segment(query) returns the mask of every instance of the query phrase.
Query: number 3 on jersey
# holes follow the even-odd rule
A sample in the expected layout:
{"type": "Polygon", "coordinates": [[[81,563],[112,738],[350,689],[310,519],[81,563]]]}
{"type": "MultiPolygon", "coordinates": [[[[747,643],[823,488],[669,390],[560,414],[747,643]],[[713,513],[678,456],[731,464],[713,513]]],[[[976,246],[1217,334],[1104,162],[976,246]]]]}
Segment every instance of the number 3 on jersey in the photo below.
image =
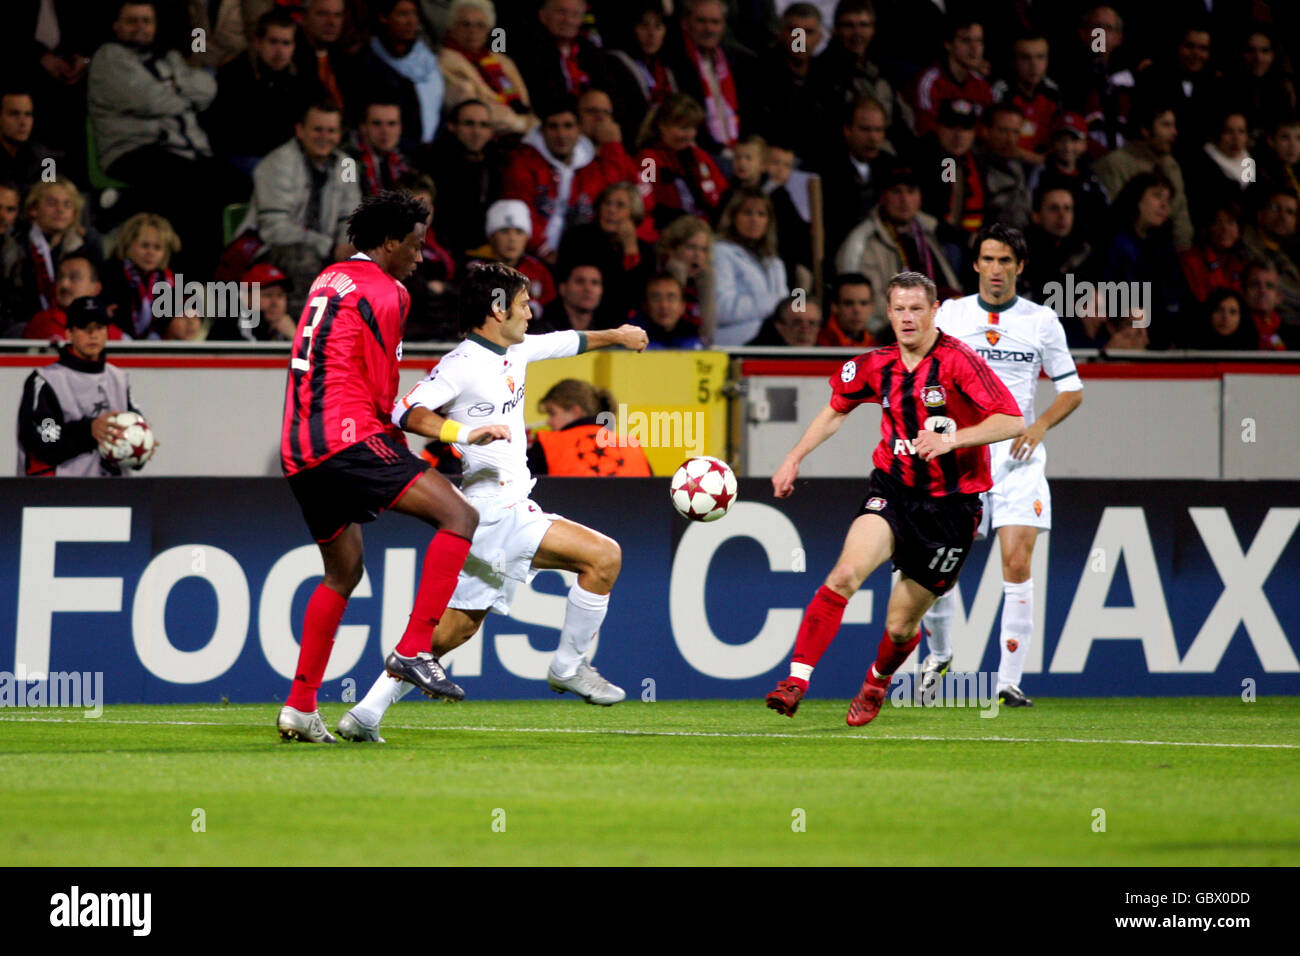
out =
{"type": "Polygon", "coordinates": [[[964,549],[955,547],[947,548],[937,548],[934,557],[927,567],[931,570],[937,569],[942,573],[947,573],[953,570],[956,566],[964,549]]]}
{"type": "MultiPolygon", "coordinates": [[[[308,357],[311,353],[310,340],[328,305],[328,297],[322,295],[314,297],[309,303],[309,307],[315,311],[311,322],[304,327],[302,337],[306,343],[304,347],[308,357]]],[[[295,370],[306,371],[311,367],[309,358],[294,357],[291,361],[291,368],[295,370]]]]}

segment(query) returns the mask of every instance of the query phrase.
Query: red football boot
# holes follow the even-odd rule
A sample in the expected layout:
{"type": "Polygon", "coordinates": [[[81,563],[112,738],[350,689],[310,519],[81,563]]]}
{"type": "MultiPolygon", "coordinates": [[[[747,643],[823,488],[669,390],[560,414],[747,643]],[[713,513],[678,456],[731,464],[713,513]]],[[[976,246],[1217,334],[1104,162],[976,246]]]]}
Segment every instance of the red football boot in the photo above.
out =
{"type": "Polygon", "coordinates": [[[888,686],[882,686],[872,683],[868,678],[851,702],[846,717],[846,723],[851,726],[862,726],[872,721],[878,714],[887,694],[888,686]]]}
{"type": "Polygon", "coordinates": [[[804,688],[792,680],[787,678],[779,682],[775,690],[766,695],[766,706],[788,717],[793,717],[805,692],[804,688]]]}

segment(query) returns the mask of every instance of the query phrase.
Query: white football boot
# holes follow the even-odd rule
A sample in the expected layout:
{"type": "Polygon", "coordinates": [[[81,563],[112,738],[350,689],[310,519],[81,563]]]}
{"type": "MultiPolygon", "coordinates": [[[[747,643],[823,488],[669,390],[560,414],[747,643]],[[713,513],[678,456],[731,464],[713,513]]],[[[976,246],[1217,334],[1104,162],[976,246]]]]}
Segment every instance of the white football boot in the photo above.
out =
{"type": "Polygon", "coordinates": [[[625,691],[602,677],[597,670],[584,660],[571,678],[561,679],[548,667],[547,679],[549,687],[556,693],[572,692],[589,703],[610,706],[625,699],[625,691]]]}

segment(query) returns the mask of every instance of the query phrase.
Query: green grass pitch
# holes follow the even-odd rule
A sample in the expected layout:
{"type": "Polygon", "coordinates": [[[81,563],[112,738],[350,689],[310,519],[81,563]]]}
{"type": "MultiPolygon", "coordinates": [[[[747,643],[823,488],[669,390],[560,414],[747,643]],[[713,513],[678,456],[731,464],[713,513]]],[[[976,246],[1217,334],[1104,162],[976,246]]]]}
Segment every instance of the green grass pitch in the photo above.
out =
{"type": "MultiPolygon", "coordinates": [[[[1040,699],[1035,707],[981,720],[978,709],[887,709],[866,729],[845,727],[845,701],[808,700],[792,721],[767,711],[759,701],[631,701],[606,710],[563,699],[515,702],[400,703],[383,727],[388,744],[328,746],[280,743],[273,727],[278,705],[109,706],[97,720],[66,710],[10,710],[0,713],[0,865],[569,865],[1078,865],[1223,866],[1300,864],[1300,699],[1040,699]]],[[[346,705],[328,703],[322,711],[331,729],[346,705]]]]}

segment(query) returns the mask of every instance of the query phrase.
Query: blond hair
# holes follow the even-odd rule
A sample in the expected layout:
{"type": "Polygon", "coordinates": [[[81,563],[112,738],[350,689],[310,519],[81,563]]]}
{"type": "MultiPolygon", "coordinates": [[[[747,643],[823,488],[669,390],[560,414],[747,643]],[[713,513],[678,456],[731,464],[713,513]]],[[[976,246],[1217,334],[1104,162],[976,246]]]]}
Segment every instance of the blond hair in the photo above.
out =
{"type": "Polygon", "coordinates": [[[713,235],[707,223],[703,220],[694,216],[684,215],[675,219],[661,231],[658,246],[659,259],[667,259],[671,253],[698,235],[703,234],[708,242],[711,259],[713,235]]]}
{"type": "Polygon", "coordinates": [[[74,212],[73,220],[67,231],[83,237],[86,231],[82,221],[82,216],[85,206],[85,199],[83,195],[71,181],[61,176],[49,181],[39,181],[32,186],[23,204],[23,213],[26,218],[33,219],[35,209],[49,193],[56,189],[62,188],[72,195],[74,212]]]}
{"type": "Polygon", "coordinates": [[[120,229],[114,248],[113,254],[119,259],[126,260],[131,247],[147,227],[157,230],[164,249],[163,268],[169,264],[171,254],[180,251],[181,243],[172,226],[166,218],[153,213],[143,212],[134,215],[127,220],[120,229]]]}
{"type": "Polygon", "coordinates": [[[601,193],[598,198],[597,205],[597,211],[611,195],[617,192],[623,192],[627,194],[629,201],[629,207],[632,221],[639,226],[646,216],[644,202],[636,186],[626,181],[618,181],[608,185],[601,193]]]}
{"type": "Polygon", "coordinates": [[[690,94],[674,93],[666,97],[663,102],[648,112],[638,131],[637,140],[637,148],[645,148],[658,138],[658,127],[662,125],[698,128],[706,118],[704,109],[690,94]]]}

